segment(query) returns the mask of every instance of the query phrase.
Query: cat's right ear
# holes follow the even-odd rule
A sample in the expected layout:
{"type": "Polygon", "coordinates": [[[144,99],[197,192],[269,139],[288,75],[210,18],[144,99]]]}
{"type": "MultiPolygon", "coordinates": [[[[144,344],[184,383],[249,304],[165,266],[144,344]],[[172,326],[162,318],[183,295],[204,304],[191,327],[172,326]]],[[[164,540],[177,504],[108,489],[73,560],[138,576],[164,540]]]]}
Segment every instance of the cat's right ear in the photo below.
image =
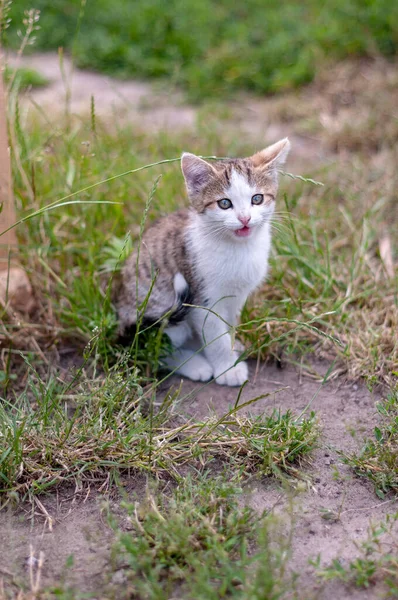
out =
{"type": "Polygon", "coordinates": [[[290,150],[290,143],[287,137],[262,150],[251,157],[251,160],[255,167],[259,168],[276,169],[284,164],[290,150]]]}
{"type": "Polygon", "coordinates": [[[185,181],[189,197],[194,197],[198,195],[208,183],[216,174],[215,170],[209,163],[193,154],[186,152],[182,154],[181,162],[181,166],[185,181]]]}

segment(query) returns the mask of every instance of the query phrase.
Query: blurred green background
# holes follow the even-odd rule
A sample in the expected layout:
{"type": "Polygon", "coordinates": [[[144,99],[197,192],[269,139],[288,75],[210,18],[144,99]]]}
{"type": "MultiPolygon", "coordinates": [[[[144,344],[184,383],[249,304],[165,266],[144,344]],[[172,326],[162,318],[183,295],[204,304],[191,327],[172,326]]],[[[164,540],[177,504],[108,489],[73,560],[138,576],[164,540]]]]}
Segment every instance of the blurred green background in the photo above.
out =
{"type": "Polygon", "coordinates": [[[371,56],[396,54],[398,45],[398,3],[391,0],[335,0],[323,2],[316,0],[296,1],[249,0],[233,3],[228,0],[92,0],[32,0],[32,4],[22,0],[13,0],[10,14],[13,22],[6,33],[6,43],[16,49],[20,42],[17,34],[25,9],[34,8],[41,10],[40,29],[37,33],[34,49],[51,50],[61,46],[73,53],[77,65],[121,77],[165,77],[185,89],[191,100],[231,94],[240,88],[258,93],[276,92],[299,86],[312,80],[318,67],[324,67],[328,62],[354,55],[371,56]]]}

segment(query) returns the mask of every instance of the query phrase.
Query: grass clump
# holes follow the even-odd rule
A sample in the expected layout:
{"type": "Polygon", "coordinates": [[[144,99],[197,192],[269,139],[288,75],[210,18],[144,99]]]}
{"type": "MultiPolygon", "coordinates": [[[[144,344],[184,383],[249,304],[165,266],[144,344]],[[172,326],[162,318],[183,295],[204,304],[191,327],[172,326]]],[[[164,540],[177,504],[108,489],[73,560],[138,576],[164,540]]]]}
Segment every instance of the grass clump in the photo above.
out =
{"type": "Polygon", "coordinates": [[[283,597],[287,589],[292,592],[294,576],[285,576],[285,568],[289,555],[289,534],[276,538],[276,528],[270,517],[260,516],[251,508],[243,506],[238,500],[242,490],[220,477],[206,473],[201,476],[187,477],[172,494],[153,495],[148,493],[146,498],[140,503],[126,505],[131,531],[120,534],[119,542],[115,550],[115,558],[123,568],[127,581],[124,590],[119,592],[121,598],[156,598],[165,600],[173,596],[211,600],[226,597],[253,600],[261,598],[276,600],[283,597]]]}
{"type": "Polygon", "coordinates": [[[374,484],[376,493],[379,497],[383,498],[386,493],[391,492],[398,493],[398,387],[388,395],[386,400],[378,404],[377,408],[382,420],[381,425],[374,428],[374,439],[367,438],[362,451],[358,454],[346,455],[345,460],[355,471],[359,475],[369,478],[374,484]]]}
{"type": "MultiPolygon", "coordinates": [[[[398,16],[396,7],[386,0],[334,0],[323,5],[313,0],[303,3],[296,0],[280,3],[249,0],[243,6],[234,6],[228,1],[203,0],[200,4],[192,0],[176,0],[166,3],[159,0],[138,0],[132,4],[127,0],[114,1],[111,11],[106,0],[83,3],[79,0],[59,0],[55,3],[44,0],[36,0],[33,6],[41,11],[40,31],[36,34],[38,47],[45,50],[56,49],[61,46],[71,51],[78,65],[121,76],[167,77],[185,88],[193,99],[202,99],[211,95],[219,95],[245,89],[260,93],[281,91],[307,83],[313,79],[317,66],[350,56],[392,56],[397,53],[398,33],[398,16]]],[[[19,27],[27,4],[22,0],[13,0],[10,16],[19,27]]],[[[11,45],[18,47],[19,43],[13,23],[7,32],[7,39],[11,45]]]]}
{"type": "Polygon", "coordinates": [[[264,415],[254,418],[230,414],[217,421],[217,428],[222,427],[218,432],[216,428],[209,436],[217,444],[217,437],[219,441],[219,450],[216,455],[222,458],[229,458],[234,466],[239,467],[241,471],[249,473],[259,473],[266,475],[278,473],[279,469],[292,474],[296,473],[295,464],[308,455],[315,446],[319,433],[314,412],[303,419],[296,419],[290,410],[283,414],[275,410],[270,416],[264,415]]]}

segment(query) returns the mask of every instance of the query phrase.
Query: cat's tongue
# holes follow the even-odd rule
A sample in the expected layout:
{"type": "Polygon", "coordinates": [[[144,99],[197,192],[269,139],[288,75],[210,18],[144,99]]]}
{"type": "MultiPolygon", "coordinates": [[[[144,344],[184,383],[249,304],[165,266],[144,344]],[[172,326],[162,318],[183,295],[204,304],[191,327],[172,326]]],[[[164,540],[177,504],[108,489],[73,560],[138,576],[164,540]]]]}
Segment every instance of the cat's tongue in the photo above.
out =
{"type": "Polygon", "coordinates": [[[235,234],[239,237],[246,237],[250,235],[251,231],[252,230],[248,227],[245,226],[240,229],[236,230],[235,229],[235,234]]]}

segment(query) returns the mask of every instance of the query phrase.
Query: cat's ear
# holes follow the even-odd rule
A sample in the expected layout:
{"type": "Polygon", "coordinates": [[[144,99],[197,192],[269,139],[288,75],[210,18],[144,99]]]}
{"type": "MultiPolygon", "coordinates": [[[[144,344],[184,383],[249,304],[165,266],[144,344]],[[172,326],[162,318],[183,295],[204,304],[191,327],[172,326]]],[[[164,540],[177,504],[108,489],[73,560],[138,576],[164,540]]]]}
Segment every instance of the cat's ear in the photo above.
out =
{"type": "Polygon", "coordinates": [[[290,148],[290,143],[287,137],[262,150],[250,157],[255,167],[262,168],[278,168],[284,164],[288,155],[290,148]]]}
{"type": "Polygon", "coordinates": [[[181,165],[182,170],[185,180],[188,193],[191,196],[197,196],[207,184],[216,174],[215,169],[207,162],[193,154],[186,152],[182,154],[181,165]]]}

